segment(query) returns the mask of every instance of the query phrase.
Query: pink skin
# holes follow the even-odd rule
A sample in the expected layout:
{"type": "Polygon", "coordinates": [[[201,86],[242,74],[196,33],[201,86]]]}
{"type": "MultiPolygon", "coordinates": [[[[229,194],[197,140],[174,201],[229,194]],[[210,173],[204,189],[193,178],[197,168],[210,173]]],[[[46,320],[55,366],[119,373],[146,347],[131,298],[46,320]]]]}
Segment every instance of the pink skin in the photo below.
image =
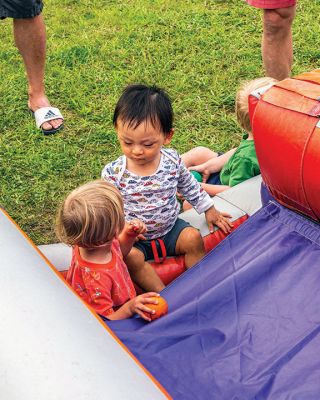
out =
{"type": "Polygon", "coordinates": [[[137,219],[135,220],[131,220],[129,223],[128,232],[127,230],[128,235],[134,235],[139,240],[146,240],[145,236],[143,235],[147,230],[147,229],[144,223],[141,221],[137,219]]]}

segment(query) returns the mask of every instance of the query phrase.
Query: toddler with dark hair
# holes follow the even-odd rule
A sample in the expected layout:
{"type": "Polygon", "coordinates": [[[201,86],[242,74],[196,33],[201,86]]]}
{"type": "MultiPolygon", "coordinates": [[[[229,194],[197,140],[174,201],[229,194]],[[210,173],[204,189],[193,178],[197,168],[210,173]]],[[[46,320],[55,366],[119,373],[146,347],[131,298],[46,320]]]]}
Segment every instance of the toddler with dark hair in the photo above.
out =
{"type": "Polygon", "coordinates": [[[144,266],[147,275],[149,264],[145,261],[154,258],[155,251],[163,254],[174,255],[181,254],[185,255],[185,264],[188,269],[199,261],[205,254],[204,244],[200,232],[178,217],[180,206],[176,197],[177,191],[183,195],[195,208],[199,214],[204,212],[210,231],[213,231],[213,225],[217,225],[225,232],[230,232],[232,225],[229,219],[230,215],[217,211],[214,207],[212,200],[190,173],[175,150],[171,149],[166,149],[162,146],[169,144],[174,133],[173,124],[173,112],[171,102],[167,94],[159,88],[140,85],[131,85],[125,89],[116,106],[113,121],[120,143],[123,155],[113,162],[105,166],[102,172],[102,177],[116,186],[120,191],[124,200],[126,220],[139,218],[147,225],[147,231],[144,235],[147,240],[140,240],[136,242],[126,259],[130,274],[144,266]]]}

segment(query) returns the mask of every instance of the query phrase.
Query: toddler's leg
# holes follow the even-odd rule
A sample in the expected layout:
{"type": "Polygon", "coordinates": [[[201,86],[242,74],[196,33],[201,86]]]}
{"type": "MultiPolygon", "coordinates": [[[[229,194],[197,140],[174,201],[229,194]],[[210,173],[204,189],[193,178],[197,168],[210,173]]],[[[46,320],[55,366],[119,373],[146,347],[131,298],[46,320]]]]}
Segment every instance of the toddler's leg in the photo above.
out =
{"type": "Polygon", "coordinates": [[[181,157],[183,161],[187,168],[193,166],[198,165],[204,163],[210,159],[218,156],[218,154],[211,150],[205,147],[201,146],[194,148],[187,152],[181,155],[181,157]]]}
{"type": "Polygon", "coordinates": [[[145,260],[144,254],[137,248],[133,247],[127,256],[125,260],[131,277],[133,281],[137,284],[143,289],[149,292],[149,291],[160,292],[165,286],[161,280],[152,266],[147,262],[145,260]]]}
{"type": "Polygon", "coordinates": [[[186,268],[190,268],[204,257],[206,253],[205,251],[204,244],[203,240],[199,231],[192,227],[187,227],[181,231],[176,244],[176,254],[181,254],[185,255],[185,262],[186,268]]]}

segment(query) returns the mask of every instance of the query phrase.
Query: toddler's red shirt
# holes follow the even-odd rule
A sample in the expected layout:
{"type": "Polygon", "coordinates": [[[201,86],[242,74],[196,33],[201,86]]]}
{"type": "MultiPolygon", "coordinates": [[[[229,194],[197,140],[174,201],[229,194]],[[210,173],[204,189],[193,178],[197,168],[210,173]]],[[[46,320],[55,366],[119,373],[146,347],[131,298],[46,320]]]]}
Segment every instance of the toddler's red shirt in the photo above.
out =
{"type": "Polygon", "coordinates": [[[114,239],[111,247],[112,257],[111,261],[105,264],[98,264],[86,261],[81,257],[78,246],[74,246],[71,264],[66,277],[67,281],[82,299],[88,303],[97,313],[104,316],[108,316],[129,300],[135,297],[136,293],[126,265],[123,260],[119,242],[114,239]]]}

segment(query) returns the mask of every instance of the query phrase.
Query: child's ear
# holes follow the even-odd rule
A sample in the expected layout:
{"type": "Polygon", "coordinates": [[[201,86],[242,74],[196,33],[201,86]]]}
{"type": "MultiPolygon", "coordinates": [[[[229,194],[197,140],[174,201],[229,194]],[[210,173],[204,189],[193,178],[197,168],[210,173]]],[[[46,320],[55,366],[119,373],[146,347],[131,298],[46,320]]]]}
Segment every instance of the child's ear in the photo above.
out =
{"type": "Polygon", "coordinates": [[[164,144],[166,145],[170,143],[172,139],[174,133],[174,129],[173,127],[167,135],[166,133],[164,144]]]}

